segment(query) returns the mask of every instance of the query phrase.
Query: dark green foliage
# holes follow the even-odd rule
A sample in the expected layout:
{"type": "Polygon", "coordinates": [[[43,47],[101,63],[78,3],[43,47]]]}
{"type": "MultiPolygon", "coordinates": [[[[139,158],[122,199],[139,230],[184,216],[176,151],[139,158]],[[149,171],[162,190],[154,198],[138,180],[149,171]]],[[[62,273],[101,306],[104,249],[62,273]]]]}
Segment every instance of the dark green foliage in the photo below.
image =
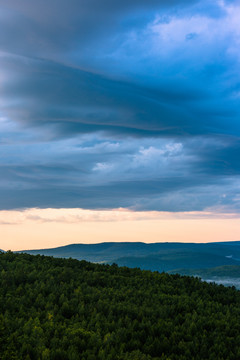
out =
{"type": "Polygon", "coordinates": [[[8,252],[0,255],[0,359],[61,360],[183,360],[206,360],[233,360],[240,359],[240,293],[234,288],[226,288],[220,285],[203,283],[197,278],[172,275],[108,265],[101,265],[70,259],[61,259],[8,252]]]}
{"type": "Polygon", "coordinates": [[[187,269],[197,268],[201,269],[226,265],[240,265],[239,261],[240,257],[240,242],[234,241],[235,242],[201,244],[191,243],[155,243],[149,244],[138,242],[126,242],[90,244],[74,244],[56,248],[37,250],[27,250],[23,252],[35,255],[37,254],[50,256],[67,258],[71,257],[80,260],[85,260],[95,262],[116,263],[121,266],[136,267],[147,270],[158,271],[165,271],[165,272],[182,268],[187,269]]]}

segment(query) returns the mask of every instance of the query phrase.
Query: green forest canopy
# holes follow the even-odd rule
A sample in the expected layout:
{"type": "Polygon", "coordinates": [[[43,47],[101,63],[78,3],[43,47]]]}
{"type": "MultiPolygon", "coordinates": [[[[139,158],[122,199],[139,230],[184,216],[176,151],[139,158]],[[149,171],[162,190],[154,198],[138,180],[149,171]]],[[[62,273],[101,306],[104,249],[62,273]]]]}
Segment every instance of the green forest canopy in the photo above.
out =
{"type": "Polygon", "coordinates": [[[240,359],[240,292],[233,287],[228,289],[221,285],[203,283],[198,278],[147,271],[122,267],[96,264],[70,259],[64,259],[8,252],[0,254],[0,359],[67,360],[168,360],[205,360],[233,360],[240,359]]]}

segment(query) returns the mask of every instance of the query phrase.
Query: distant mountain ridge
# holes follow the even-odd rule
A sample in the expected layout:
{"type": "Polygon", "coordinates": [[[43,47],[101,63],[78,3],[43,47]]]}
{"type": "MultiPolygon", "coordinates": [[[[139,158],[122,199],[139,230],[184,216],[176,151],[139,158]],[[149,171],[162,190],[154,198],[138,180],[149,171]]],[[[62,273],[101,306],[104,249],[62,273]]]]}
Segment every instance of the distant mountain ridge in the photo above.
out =
{"type": "Polygon", "coordinates": [[[18,251],[34,255],[40,254],[41,255],[65,258],[72,258],[80,260],[84,260],[96,263],[115,263],[120,266],[135,267],[146,270],[186,274],[190,275],[199,276],[210,281],[221,281],[223,278],[228,284],[237,285],[240,289],[240,240],[233,242],[201,243],[180,243],[176,242],[172,243],[167,242],[163,243],[124,242],[107,242],[95,244],[73,244],[49,249],[27,250],[18,251]]]}
{"type": "Polygon", "coordinates": [[[80,260],[85,260],[95,262],[103,262],[110,263],[115,262],[120,265],[134,267],[146,268],[152,270],[166,271],[178,268],[190,268],[194,267],[199,269],[226,265],[240,265],[240,242],[222,243],[167,243],[169,242],[161,243],[125,242],[106,242],[95,244],[73,244],[49,249],[27,250],[18,251],[33,254],[37,254],[67,258],[71,257],[80,260]]]}

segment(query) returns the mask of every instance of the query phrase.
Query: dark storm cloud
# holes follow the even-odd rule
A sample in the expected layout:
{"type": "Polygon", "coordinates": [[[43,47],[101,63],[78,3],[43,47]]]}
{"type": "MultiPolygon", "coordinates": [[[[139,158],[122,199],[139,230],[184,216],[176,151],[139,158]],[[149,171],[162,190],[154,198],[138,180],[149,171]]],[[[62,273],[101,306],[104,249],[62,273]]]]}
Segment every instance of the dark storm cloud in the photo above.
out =
{"type": "MultiPolygon", "coordinates": [[[[239,160],[240,154],[240,139],[235,137],[227,137],[227,138],[215,140],[209,140],[209,144],[201,144],[201,140],[198,144],[198,150],[200,155],[194,166],[196,172],[204,174],[210,174],[216,176],[240,176],[240,164],[239,160]]],[[[188,151],[192,151],[191,147],[188,151]]]]}
{"type": "MultiPolygon", "coordinates": [[[[0,46],[3,50],[24,55],[36,55],[46,57],[55,57],[56,53],[61,54],[78,46],[85,47],[91,45],[102,36],[107,35],[111,32],[122,31],[126,31],[126,23],[121,25],[123,17],[131,15],[136,19],[131,26],[131,20],[127,22],[130,27],[136,27],[137,19],[141,19],[139,26],[144,24],[149,18],[149,12],[152,13],[180,4],[175,0],[152,0],[147,2],[142,0],[128,1],[110,1],[106,0],[102,1],[97,0],[87,1],[69,0],[56,0],[50,2],[46,0],[38,1],[25,0],[20,2],[15,1],[0,1],[1,13],[2,13],[0,29],[0,46]]],[[[189,0],[181,1],[181,6],[193,2],[189,0]]]]}
{"type": "Polygon", "coordinates": [[[180,143],[170,142],[166,140],[160,143],[158,139],[140,139],[136,138],[129,143],[128,139],[112,143],[104,141],[96,143],[89,138],[85,138],[85,143],[79,144],[77,138],[73,144],[69,139],[46,144],[44,148],[34,147],[30,144],[24,146],[24,154],[18,152],[21,146],[11,145],[15,154],[12,165],[8,164],[0,167],[1,182],[0,180],[1,199],[0,208],[7,209],[25,207],[56,207],[106,208],[121,207],[128,207],[140,210],[191,211],[202,210],[210,206],[233,206],[238,210],[238,202],[234,200],[240,189],[238,183],[239,173],[232,174],[232,164],[227,164],[229,157],[228,151],[224,154],[226,143],[223,139],[216,144],[205,143],[199,138],[182,147],[180,143]],[[216,160],[221,154],[221,163],[216,160]]]}
{"type": "Polygon", "coordinates": [[[176,136],[184,136],[211,133],[225,133],[236,134],[235,118],[237,110],[231,108],[225,101],[216,108],[213,98],[213,105],[209,107],[209,97],[206,92],[194,88],[190,89],[182,83],[175,84],[174,90],[171,84],[165,84],[157,88],[138,86],[132,83],[115,80],[96,74],[51,62],[7,56],[2,58],[1,63],[6,72],[8,80],[3,84],[1,95],[5,102],[4,111],[11,119],[30,125],[56,125],[56,136],[62,136],[79,133],[102,131],[118,134],[122,133],[134,136],[157,136],[161,135],[176,136]]]}
{"type": "Polygon", "coordinates": [[[67,207],[104,208],[129,207],[135,209],[178,211],[202,210],[211,207],[218,208],[225,207],[239,212],[240,100],[239,59],[240,28],[239,24],[240,8],[236,1],[148,1],[138,0],[126,1],[94,0],[11,1],[0,1],[0,210],[25,207],[67,207]]]}
{"type": "MultiPolygon", "coordinates": [[[[72,208],[76,207],[79,208],[100,209],[115,208],[116,204],[120,207],[126,207],[138,210],[179,211],[193,211],[202,210],[208,206],[210,201],[215,202],[219,199],[219,194],[211,192],[216,185],[215,183],[213,188],[210,184],[207,189],[208,199],[206,196],[206,190],[200,186],[201,180],[195,178],[189,178],[187,182],[180,178],[178,179],[167,178],[150,181],[128,181],[116,182],[101,186],[73,186],[69,185],[64,187],[50,182],[45,186],[39,182],[34,187],[22,188],[11,190],[11,197],[9,197],[9,193],[5,191],[0,191],[1,199],[1,205],[0,209],[5,209],[34,207],[45,208],[51,207],[60,208],[68,207],[72,208]],[[205,196],[196,196],[196,192],[205,196]],[[192,200],[188,203],[186,200],[192,200]]],[[[202,186],[206,186],[205,180],[202,186]]]]}

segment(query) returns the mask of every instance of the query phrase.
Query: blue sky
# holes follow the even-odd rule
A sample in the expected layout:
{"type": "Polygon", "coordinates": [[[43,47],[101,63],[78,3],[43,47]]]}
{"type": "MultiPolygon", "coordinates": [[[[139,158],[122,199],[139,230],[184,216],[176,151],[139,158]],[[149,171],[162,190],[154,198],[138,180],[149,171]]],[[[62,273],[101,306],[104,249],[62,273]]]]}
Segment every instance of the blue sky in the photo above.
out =
{"type": "Polygon", "coordinates": [[[238,1],[179,1],[73,0],[21,0],[0,1],[0,210],[9,210],[25,208],[68,208],[101,209],[127,208],[138,211],[157,211],[180,212],[213,210],[219,212],[240,212],[240,83],[239,75],[240,55],[240,5],[238,1]]]}

